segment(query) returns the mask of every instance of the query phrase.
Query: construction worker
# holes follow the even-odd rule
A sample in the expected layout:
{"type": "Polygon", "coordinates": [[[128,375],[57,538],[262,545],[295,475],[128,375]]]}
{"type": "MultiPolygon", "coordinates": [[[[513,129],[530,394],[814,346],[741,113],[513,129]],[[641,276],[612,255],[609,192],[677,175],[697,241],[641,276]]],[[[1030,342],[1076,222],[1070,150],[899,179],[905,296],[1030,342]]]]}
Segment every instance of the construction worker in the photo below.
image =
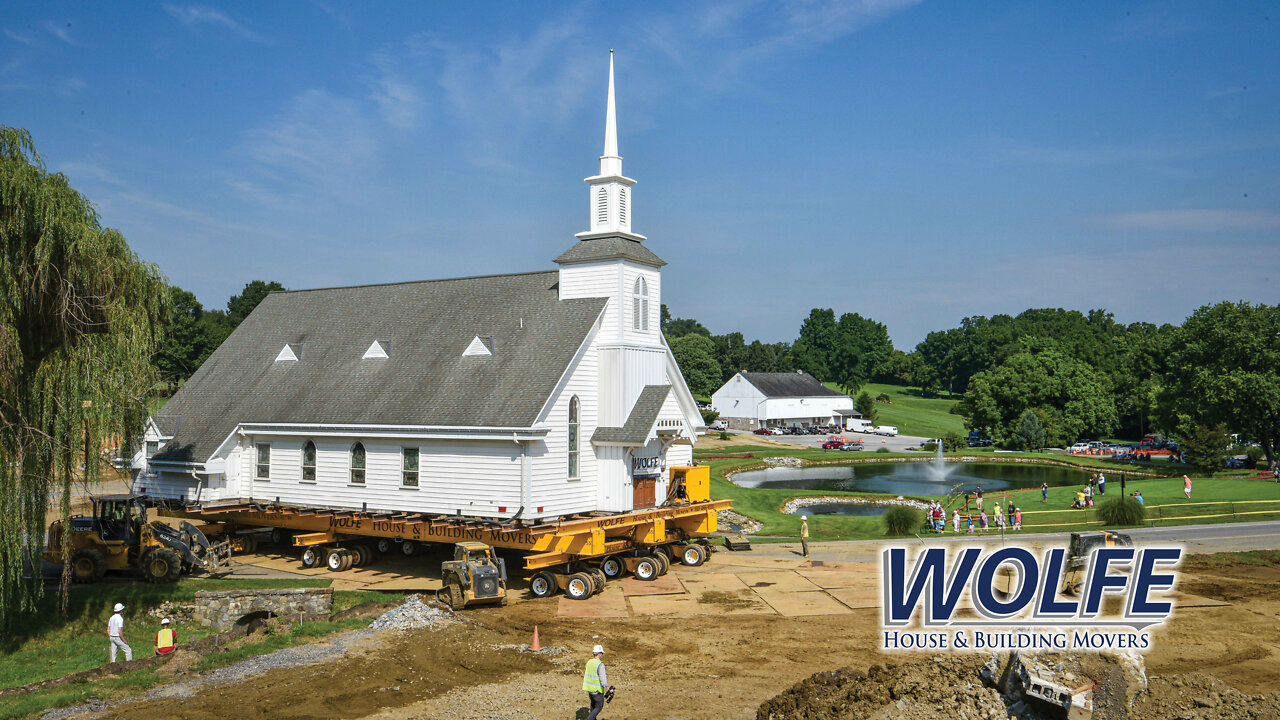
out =
{"type": "Polygon", "coordinates": [[[155,655],[167,654],[173,652],[176,648],[177,637],[175,631],[170,628],[170,621],[167,617],[161,620],[161,629],[157,632],[155,642],[155,655]]]}
{"type": "Polygon", "coordinates": [[[589,702],[589,713],[586,720],[596,720],[605,703],[606,693],[614,688],[608,684],[605,666],[603,662],[604,648],[598,644],[593,647],[593,657],[586,662],[583,681],[583,690],[588,694],[589,702]]]}
{"type": "Polygon", "coordinates": [[[110,662],[115,664],[117,656],[117,648],[122,649],[125,655],[125,662],[132,661],[132,652],[130,647],[123,639],[123,618],[121,614],[125,607],[122,603],[115,603],[114,608],[114,613],[108,621],[109,651],[110,662]]]}
{"type": "Polygon", "coordinates": [[[801,532],[802,556],[807,558],[809,555],[808,543],[809,533],[807,522],[807,516],[802,515],[801,520],[801,532]]]}

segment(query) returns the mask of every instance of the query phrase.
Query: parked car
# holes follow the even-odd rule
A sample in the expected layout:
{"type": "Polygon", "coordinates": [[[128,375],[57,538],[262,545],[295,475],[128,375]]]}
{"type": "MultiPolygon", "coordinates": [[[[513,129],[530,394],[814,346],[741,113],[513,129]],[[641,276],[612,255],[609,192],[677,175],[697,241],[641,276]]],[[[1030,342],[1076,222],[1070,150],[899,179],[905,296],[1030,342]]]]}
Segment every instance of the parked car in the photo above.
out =
{"type": "Polygon", "coordinates": [[[753,431],[753,434],[760,435],[771,435],[773,434],[770,429],[761,427],[753,431]]]}
{"type": "Polygon", "coordinates": [[[993,445],[993,441],[989,438],[984,438],[978,430],[973,430],[968,434],[967,441],[969,447],[987,447],[993,445]]]}
{"type": "Polygon", "coordinates": [[[884,436],[893,437],[898,435],[898,429],[894,426],[876,426],[870,430],[871,433],[884,436]]]}
{"type": "Polygon", "coordinates": [[[782,435],[786,434],[786,430],[780,427],[774,427],[769,428],[771,435],[782,435]]]}
{"type": "Polygon", "coordinates": [[[840,440],[829,440],[825,442],[820,446],[824,449],[841,449],[845,443],[840,440]]]}
{"type": "Polygon", "coordinates": [[[726,420],[715,420],[708,426],[708,430],[715,431],[724,431],[728,429],[728,424],[726,420]]]}
{"type": "Polygon", "coordinates": [[[839,449],[843,451],[860,451],[864,449],[863,443],[859,442],[849,442],[841,445],[839,449]]]}
{"type": "Polygon", "coordinates": [[[1068,452],[1073,454],[1078,453],[1086,453],[1089,449],[1088,443],[1083,442],[1079,442],[1074,444],[1068,448],[1068,452]]]}

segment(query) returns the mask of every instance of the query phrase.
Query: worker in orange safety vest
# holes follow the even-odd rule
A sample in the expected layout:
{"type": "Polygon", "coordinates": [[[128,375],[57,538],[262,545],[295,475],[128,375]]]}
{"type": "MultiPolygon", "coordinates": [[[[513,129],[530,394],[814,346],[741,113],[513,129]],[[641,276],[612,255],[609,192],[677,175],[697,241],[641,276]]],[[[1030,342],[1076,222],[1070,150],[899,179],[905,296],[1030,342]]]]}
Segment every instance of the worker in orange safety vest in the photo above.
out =
{"type": "Polygon", "coordinates": [[[155,648],[155,654],[158,655],[171,653],[175,650],[177,639],[175,631],[170,628],[170,619],[164,618],[161,622],[161,629],[156,633],[155,648]]]}

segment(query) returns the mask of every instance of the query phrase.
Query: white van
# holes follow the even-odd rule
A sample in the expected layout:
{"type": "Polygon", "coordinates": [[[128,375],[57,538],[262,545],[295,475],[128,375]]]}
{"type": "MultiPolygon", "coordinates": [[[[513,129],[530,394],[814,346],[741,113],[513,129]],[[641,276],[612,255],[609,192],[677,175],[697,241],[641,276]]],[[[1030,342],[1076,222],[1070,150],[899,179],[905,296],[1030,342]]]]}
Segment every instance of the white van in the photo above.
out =
{"type": "Polygon", "coordinates": [[[852,432],[869,433],[873,433],[874,429],[871,423],[865,419],[857,418],[850,418],[846,424],[846,429],[852,432]]]}
{"type": "Polygon", "coordinates": [[[891,437],[894,437],[898,435],[898,429],[894,426],[875,426],[870,432],[879,435],[891,437]]]}
{"type": "Polygon", "coordinates": [[[728,424],[726,420],[721,420],[719,419],[712,422],[708,427],[708,431],[726,431],[728,428],[728,424]]]}

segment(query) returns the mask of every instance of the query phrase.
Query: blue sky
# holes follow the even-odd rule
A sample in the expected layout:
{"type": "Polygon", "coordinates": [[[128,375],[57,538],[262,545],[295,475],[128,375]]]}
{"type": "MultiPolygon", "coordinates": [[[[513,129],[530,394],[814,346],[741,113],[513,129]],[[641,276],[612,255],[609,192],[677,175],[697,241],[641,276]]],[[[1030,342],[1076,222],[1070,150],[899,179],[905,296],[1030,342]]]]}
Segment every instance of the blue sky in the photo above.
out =
{"type": "Polygon", "coordinates": [[[802,318],[815,306],[859,312],[885,323],[903,349],[971,314],[1015,313],[1029,307],[1108,308],[1121,321],[1178,322],[1200,305],[1228,299],[1280,303],[1280,10],[1270,3],[1035,3],[866,0],[855,2],[613,4],[449,3],[8,4],[0,22],[0,123],[28,128],[51,169],[66,173],[142,256],[209,306],[219,306],[251,279],[274,279],[296,288],[547,269],[587,225],[587,176],[595,173],[602,143],[608,49],[616,48],[620,148],[626,174],[637,179],[632,225],[665,260],[663,298],[675,314],[768,341],[795,339],[802,318]]]}

